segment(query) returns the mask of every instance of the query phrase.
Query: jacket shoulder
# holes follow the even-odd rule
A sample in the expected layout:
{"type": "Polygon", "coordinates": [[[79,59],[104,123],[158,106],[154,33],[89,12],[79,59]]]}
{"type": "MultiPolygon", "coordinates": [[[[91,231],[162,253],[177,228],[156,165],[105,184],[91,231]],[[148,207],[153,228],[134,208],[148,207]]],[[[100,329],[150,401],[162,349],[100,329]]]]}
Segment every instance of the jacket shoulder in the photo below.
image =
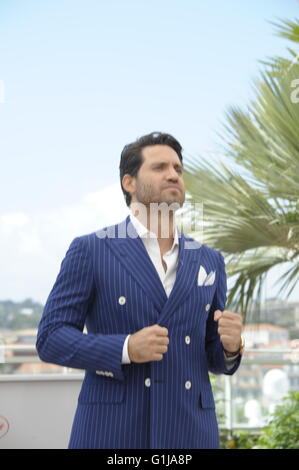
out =
{"type": "Polygon", "coordinates": [[[194,246],[194,248],[199,249],[200,249],[201,254],[203,253],[210,258],[213,258],[218,260],[223,259],[223,256],[220,251],[207,245],[203,243],[199,242],[193,238],[184,234],[185,240],[186,241],[194,246]]]}

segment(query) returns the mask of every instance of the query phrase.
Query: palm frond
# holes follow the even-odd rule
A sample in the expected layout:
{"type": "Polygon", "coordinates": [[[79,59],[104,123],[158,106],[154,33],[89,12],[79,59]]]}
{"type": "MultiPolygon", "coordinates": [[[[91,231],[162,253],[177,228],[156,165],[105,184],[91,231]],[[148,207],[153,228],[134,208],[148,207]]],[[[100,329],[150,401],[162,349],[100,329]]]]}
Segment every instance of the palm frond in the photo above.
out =
{"type": "Polygon", "coordinates": [[[280,19],[280,22],[276,22],[270,21],[268,22],[273,25],[276,29],[275,34],[278,36],[283,37],[292,41],[292,42],[299,43],[299,19],[295,19],[294,21],[291,21],[287,19],[280,19]]]}
{"type": "MultiPolygon", "coordinates": [[[[263,71],[260,76],[254,83],[255,99],[250,102],[245,111],[236,106],[232,106],[228,109],[221,136],[224,143],[224,160],[232,163],[217,162],[198,156],[185,160],[185,183],[191,202],[203,202],[203,242],[223,252],[225,256],[228,275],[233,276],[235,280],[228,296],[228,304],[238,305],[245,317],[254,296],[259,296],[266,276],[273,266],[292,262],[291,268],[285,271],[280,280],[283,283],[280,292],[285,291],[290,294],[298,283],[299,263],[299,120],[299,105],[293,99],[299,76],[299,63],[281,60],[274,75],[271,70],[263,71]]],[[[282,22],[280,33],[294,42],[299,42],[299,21],[294,22],[282,22]]],[[[293,58],[297,57],[296,51],[289,50],[293,58]]]]}

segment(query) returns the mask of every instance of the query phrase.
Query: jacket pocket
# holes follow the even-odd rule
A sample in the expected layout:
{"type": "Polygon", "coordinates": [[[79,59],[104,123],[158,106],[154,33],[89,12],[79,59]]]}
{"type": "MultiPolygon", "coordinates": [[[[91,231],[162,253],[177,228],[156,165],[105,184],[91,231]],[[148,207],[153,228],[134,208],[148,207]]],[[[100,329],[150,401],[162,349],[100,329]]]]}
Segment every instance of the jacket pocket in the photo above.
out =
{"type": "Polygon", "coordinates": [[[206,409],[206,408],[215,409],[215,403],[213,395],[211,391],[201,391],[199,398],[199,403],[200,407],[206,409]]]}
{"type": "Polygon", "coordinates": [[[96,383],[91,383],[88,381],[83,381],[80,393],[78,399],[78,403],[82,404],[101,403],[121,403],[124,401],[125,391],[125,384],[121,381],[112,378],[100,377],[99,378],[96,383]]]}

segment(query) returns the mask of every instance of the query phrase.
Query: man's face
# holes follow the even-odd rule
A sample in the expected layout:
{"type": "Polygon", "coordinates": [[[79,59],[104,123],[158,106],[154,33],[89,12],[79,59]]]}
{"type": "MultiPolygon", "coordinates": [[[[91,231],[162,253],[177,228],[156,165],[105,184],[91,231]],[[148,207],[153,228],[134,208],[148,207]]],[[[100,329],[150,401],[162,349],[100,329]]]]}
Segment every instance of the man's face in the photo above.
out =
{"type": "Polygon", "coordinates": [[[182,164],[175,150],[167,145],[153,145],[142,148],[143,162],[135,179],[134,177],[134,187],[135,191],[132,195],[132,202],[140,202],[146,205],[150,203],[160,203],[164,202],[168,204],[177,203],[182,207],[185,200],[185,190],[183,178],[183,169],[182,164]]]}

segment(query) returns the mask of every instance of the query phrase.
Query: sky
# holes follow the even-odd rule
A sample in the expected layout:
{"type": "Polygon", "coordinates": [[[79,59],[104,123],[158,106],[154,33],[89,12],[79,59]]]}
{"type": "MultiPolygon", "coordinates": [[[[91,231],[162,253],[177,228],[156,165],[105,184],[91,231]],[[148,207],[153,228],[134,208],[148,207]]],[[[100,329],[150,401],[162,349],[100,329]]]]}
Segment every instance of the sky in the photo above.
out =
{"type": "MultiPolygon", "coordinates": [[[[299,17],[299,2],[295,0],[216,0],[208,2],[197,0],[108,0],[0,0],[0,151],[1,173],[0,196],[0,300],[10,299],[20,301],[29,297],[44,303],[56,278],[62,260],[73,238],[123,220],[128,213],[119,184],[119,159],[124,145],[149,132],[162,131],[172,134],[180,141],[187,156],[197,155],[209,159],[221,158],[219,133],[225,120],[225,114],[230,106],[246,107],[253,95],[253,84],[263,67],[260,61],[272,56],[286,55],[287,40],[275,36],[272,22],[283,18],[292,19],[299,17]]],[[[278,272],[268,277],[266,296],[274,296],[276,291],[272,285],[278,272]]],[[[299,300],[298,289],[289,300],[299,300]]]]}

